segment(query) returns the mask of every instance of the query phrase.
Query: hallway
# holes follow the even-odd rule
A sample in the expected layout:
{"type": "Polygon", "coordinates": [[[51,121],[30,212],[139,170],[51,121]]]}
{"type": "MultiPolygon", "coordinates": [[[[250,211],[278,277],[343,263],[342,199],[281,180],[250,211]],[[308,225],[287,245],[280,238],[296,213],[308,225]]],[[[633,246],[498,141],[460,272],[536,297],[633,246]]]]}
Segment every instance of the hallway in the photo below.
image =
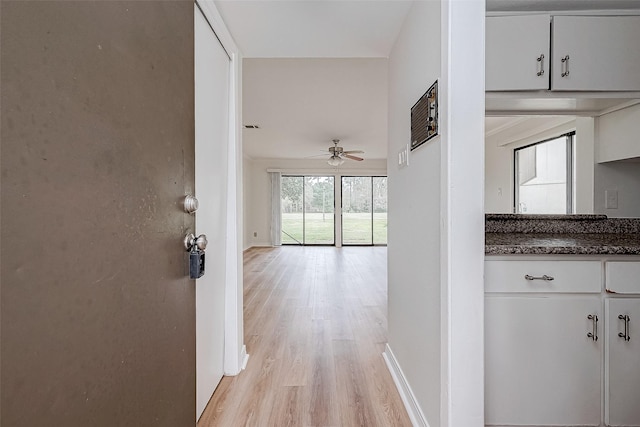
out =
{"type": "Polygon", "coordinates": [[[387,337],[386,309],[387,299],[387,247],[287,247],[276,248],[252,248],[244,253],[244,319],[245,341],[250,358],[247,369],[235,377],[224,377],[198,423],[198,427],[221,426],[411,426],[410,422],[382,356],[387,337]]]}

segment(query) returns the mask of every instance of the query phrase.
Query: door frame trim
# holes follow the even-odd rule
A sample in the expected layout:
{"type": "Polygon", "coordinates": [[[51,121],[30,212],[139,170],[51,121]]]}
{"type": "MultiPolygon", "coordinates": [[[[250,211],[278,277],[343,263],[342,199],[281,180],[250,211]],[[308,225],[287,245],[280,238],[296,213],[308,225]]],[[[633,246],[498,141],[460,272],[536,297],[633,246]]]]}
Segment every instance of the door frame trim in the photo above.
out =
{"type": "Polygon", "coordinates": [[[241,68],[242,56],[213,1],[209,0],[195,0],[195,4],[201,11],[230,59],[229,133],[228,150],[228,169],[229,173],[227,188],[227,230],[226,257],[226,282],[225,291],[224,374],[230,376],[239,374],[245,368],[248,358],[243,336],[243,302],[242,291],[243,283],[242,260],[242,222],[237,219],[242,217],[242,192],[243,188],[242,175],[241,102],[241,68]]]}

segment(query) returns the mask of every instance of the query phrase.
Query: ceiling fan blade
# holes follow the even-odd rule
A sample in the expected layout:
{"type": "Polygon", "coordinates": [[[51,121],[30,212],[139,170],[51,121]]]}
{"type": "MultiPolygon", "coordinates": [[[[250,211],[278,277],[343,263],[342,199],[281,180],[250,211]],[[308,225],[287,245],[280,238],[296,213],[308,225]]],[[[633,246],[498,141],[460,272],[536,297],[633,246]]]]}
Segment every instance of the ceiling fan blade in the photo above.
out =
{"type": "Polygon", "coordinates": [[[363,154],[364,152],[365,151],[357,150],[351,150],[349,151],[343,151],[343,154],[359,154],[357,153],[363,154]]]}
{"type": "Polygon", "coordinates": [[[352,160],[361,161],[365,159],[358,157],[354,156],[344,153],[342,153],[344,157],[345,157],[352,160]]]}

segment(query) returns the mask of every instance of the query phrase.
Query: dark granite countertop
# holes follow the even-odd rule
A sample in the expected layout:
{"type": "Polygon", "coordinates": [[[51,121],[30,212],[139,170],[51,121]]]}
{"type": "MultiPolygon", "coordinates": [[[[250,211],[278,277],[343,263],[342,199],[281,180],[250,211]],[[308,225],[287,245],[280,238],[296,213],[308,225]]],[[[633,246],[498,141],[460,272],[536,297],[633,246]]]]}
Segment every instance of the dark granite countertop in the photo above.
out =
{"type": "Polygon", "coordinates": [[[486,214],[485,255],[536,254],[616,255],[640,255],[640,219],[620,218],[610,219],[603,215],[525,215],[503,214],[486,214]]]}
{"type": "Polygon", "coordinates": [[[596,234],[582,233],[564,233],[560,234],[538,233],[485,233],[485,254],[490,255],[523,254],[566,254],[589,255],[611,254],[626,255],[640,255],[640,234],[600,233],[596,234]]]}

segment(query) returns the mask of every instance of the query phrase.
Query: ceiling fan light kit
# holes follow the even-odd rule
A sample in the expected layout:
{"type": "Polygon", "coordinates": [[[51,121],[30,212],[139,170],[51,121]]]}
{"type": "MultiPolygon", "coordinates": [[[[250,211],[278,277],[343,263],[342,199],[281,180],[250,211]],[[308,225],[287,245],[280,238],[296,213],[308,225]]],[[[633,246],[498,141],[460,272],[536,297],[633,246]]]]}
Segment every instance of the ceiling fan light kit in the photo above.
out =
{"type": "Polygon", "coordinates": [[[332,166],[336,167],[341,165],[344,163],[344,159],[343,159],[338,156],[334,155],[330,157],[327,162],[330,166],[332,166]]]}
{"type": "Polygon", "coordinates": [[[343,164],[346,158],[352,160],[358,161],[362,161],[363,158],[351,155],[357,153],[363,153],[365,152],[356,150],[352,151],[344,151],[343,147],[338,147],[339,139],[333,139],[334,146],[329,148],[330,157],[327,162],[331,166],[337,167],[343,164]]]}

